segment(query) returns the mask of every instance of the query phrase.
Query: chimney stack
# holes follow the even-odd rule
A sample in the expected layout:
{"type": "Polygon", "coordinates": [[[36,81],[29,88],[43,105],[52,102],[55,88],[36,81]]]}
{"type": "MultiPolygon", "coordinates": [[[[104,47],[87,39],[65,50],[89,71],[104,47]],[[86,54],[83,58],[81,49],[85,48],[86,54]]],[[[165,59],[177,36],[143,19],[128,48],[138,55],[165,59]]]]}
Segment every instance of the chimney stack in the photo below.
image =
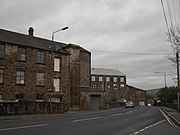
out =
{"type": "Polygon", "coordinates": [[[33,36],[34,31],[33,27],[30,27],[28,31],[30,36],[33,36]]]}

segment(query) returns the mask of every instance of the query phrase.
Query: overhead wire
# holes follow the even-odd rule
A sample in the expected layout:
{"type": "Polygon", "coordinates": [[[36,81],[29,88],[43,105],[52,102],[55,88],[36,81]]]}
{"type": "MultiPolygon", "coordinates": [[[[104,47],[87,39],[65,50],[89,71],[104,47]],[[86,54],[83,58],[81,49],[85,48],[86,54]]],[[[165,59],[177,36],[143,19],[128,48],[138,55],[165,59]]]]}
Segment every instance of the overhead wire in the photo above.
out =
{"type": "Polygon", "coordinates": [[[170,33],[169,27],[168,23],[165,10],[163,2],[163,0],[161,0],[162,10],[163,8],[163,13],[166,25],[168,33],[169,35],[170,33]]]}
{"type": "Polygon", "coordinates": [[[167,0],[167,4],[169,17],[170,24],[170,26],[171,24],[170,29],[174,29],[172,21],[172,15],[170,9],[171,11],[170,7],[169,0],[167,0]]]}
{"type": "Polygon", "coordinates": [[[179,16],[178,21],[178,28],[179,30],[180,18],[180,0],[177,1],[179,1],[178,4],[179,8],[178,6],[179,12],[178,18],[179,16]]]}
{"type": "Polygon", "coordinates": [[[98,53],[108,53],[121,54],[126,54],[131,55],[129,54],[134,55],[155,55],[153,56],[158,55],[168,55],[164,53],[151,53],[137,52],[119,52],[111,51],[97,50],[90,50],[93,54],[93,52],[98,53]]]}
{"type": "Polygon", "coordinates": [[[172,0],[172,6],[174,14],[174,24],[176,28],[177,26],[177,22],[175,9],[175,5],[174,0],[172,0]]]}

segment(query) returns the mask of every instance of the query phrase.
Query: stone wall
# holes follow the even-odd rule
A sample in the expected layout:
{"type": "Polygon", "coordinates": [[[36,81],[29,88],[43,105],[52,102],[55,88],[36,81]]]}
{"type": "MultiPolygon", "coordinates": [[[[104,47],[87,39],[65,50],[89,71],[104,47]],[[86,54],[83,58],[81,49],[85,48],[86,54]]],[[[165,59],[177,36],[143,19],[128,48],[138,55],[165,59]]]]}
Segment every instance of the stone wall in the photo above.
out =
{"type": "Polygon", "coordinates": [[[64,97],[63,101],[67,104],[69,103],[69,72],[69,58],[64,55],[58,53],[54,56],[61,58],[61,71],[58,73],[53,73],[52,56],[52,55],[51,51],[41,50],[45,52],[45,63],[43,64],[38,64],[36,61],[37,57],[37,50],[40,50],[35,48],[25,47],[26,49],[26,60],[24,61],[18,61],[17,58],[17,50],[18,46],[10,44],[6,44],[5,57],[4,59],[0,59],[0,68],[3,68],[5,73],[4,76],[4,83],[0,85],[0,94],[2,95],[2,99],[5,100],[15,100],[16,98],[16,94],[20,94],[20,93],[24,94],[24,99],[28,101],[35,101],[36,99],[36,93],[43,94],[43,100],[45,101],[49,101],[50,92],[49,94],[48,89],[53,83],[53,78],[55,77],[59,77],[60,79],[60,93],[64,93],[64,97]],[[18,70],[23,70],[25,73],[25,83],[20,85],[21,84],[16,84],[16,71],[18,70]],[[44,73],[44,86],[36,86],[36,73],[44,73]]]}

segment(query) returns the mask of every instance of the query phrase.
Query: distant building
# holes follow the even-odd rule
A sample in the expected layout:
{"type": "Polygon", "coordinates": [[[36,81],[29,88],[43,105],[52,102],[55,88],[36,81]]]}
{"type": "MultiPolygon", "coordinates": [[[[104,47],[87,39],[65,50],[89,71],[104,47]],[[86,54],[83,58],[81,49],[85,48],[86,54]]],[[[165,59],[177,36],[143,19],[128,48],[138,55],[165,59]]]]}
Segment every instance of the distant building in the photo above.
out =
{"type": "Polygon", "coordinates": [[[127,93],[126,98],[128,100],[130,100],[134,102],[136,106],[142,105],[146,105],[147,101],[146,90],[145,90],[131,86],[127,85],[127,91],[128,95],[127,93]]]}
{"type": "Polygon", "coordinates": [[[91,59],[91,53],[78,45],[62,43],[40,38],[34,36],[34,29],[30,27],[28,35],[0,29],[0,102],[23,100],[32,101],[59,102],[63,102],[66,108],[70,108],[75,106],[76,108],[80,108],[80,99],[81,94],[80,89],[85,89],[81,86],[89,87],[90,85],[91,59]]]}
{"type": "Polygon", "coordinates": [[[96,68],[92,68],[91,71],[91,85],[92,89],[89,92],[89,97],[87,97],[85,98],[89,100],[89,104],[88,106],[92,109],[96,109],[100,107],[106,107],[110,101],[111,102],[113,100],[119,101],[123,101],[125,99],[126,91],[126,75],[115,69],[96,68]]]}

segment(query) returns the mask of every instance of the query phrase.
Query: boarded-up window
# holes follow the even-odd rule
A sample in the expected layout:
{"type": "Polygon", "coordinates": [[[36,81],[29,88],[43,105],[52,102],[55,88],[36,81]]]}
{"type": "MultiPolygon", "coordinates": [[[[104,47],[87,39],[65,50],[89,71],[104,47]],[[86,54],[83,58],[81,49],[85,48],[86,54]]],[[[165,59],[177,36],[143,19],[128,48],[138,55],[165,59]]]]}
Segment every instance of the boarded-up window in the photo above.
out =
{"type": "Polygon", "coordinates": [[[58,71],[59,73],[60,69],[60,58],[54,58],[54,71],[58,71]]]}
{"type": "Polygon", "coordinates": [[[44,73],[37,73],[36,76],[36,85],[43,86],[44,84],[44,73]]]}
{"type": "Polygon", "coordinates": [[[57,79],[54,79],[54,84],[55,92],[59,92],[60,90],[60,82],[59,81],[61,80],[57,79]]]}

